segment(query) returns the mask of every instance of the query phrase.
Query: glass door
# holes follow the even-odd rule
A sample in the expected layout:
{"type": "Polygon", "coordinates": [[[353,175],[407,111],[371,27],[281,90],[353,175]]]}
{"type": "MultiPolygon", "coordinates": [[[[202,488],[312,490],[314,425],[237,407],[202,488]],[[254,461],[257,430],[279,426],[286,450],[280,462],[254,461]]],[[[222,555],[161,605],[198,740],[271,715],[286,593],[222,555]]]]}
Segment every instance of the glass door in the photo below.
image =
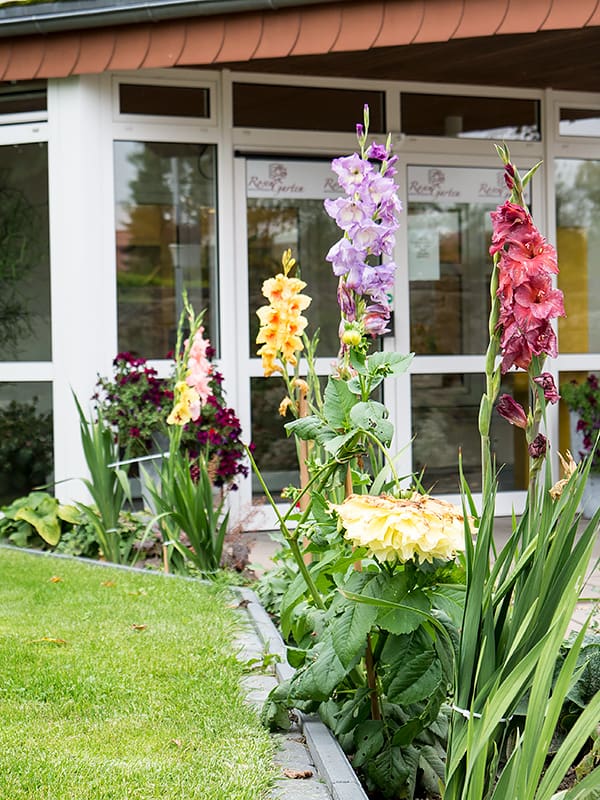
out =
{"type": "MultiPolygon", "coordinates": [[[[290,484],[298,484],[298,466],[294,440],[286,438],[284,424],[292,418],[283,418],[279,412],[279,407],[286,394],[284,382],[276,376],[263,377],[256,339],[259,327],[256,310],[267,302],[261,291],[263,282],[281,271],[281,259],[284,251],[290,248],[299,265],[299,277],[308,284],[303,292],[312,298],[310,306],[304,313],[310,322],[306,332],[311,338],[318,329],[318,371],[325,379],[337,354],[339,314],[336,298],[337,280],[324,256],[339,237],[339,230],[323,209],[323,199],[339,195],[337,183],[331,172],[329,161],[254,159],[246,160],[246,225],[248,277],[248,308],[247,350],[250,379],[250,417],[251,435],[255,448],[254,455],[271,491],[277,496],[290,484]]],[[[260,494],[258,482],[253,477],[253,496],[260,494]]]]}
{"type": "MultiPolygon", "coordinates": [[[[438,494],[457,494],[459,490],[458,453],[462,453],[463,467],[472,491],[481,491],[480,446],[477,421],[480,398],[485,386],[484,355],[487,345],[490,302],[489,285],[492,262],[488,251],[491,233],[490,212],[507,198],[502,169],[469,167],[407,166],[407,213],[410,328],[410,348],[416,355],[411,381],[412,469],[417,473],[424,469],[424,485],[438,494]]],[[[500,490],[506,492],[522,491],[526,485],[527,456],[522,436],[499,419],[493,423],[492,438],[500,473],[500,490]]],[[[501,390],[526,403],[527,382],[524,375],[510,374],[504,377],[501,390]]]]}

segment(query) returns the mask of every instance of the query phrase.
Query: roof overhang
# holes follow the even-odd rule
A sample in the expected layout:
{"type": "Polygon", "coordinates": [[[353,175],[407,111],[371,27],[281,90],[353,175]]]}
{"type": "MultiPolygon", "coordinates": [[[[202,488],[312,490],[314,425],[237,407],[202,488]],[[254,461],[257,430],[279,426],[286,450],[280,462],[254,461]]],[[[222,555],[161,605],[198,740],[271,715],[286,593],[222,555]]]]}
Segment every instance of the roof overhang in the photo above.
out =
{"type": "MultiPolygon", "coordinates": [[[[600,0],[433,0],[349,0],[345,2],[291,2],[284,9],[284,0],[262,0],[263,7],[233,13],[233,1],[220,1],[221,13],[89,28],[78,27],[45,34],[1,38],[5,17],[0,13],[0,81],[64,77],[77,74],[170,67],[214,67],[234,64],[237,68],[289,72],[485,84],[547,86],[600,91],[600,0]],[[564,69],[569,73],[569,86],[556,83],[564,69]]],[[[145,4],[166,7],[168,2],[145,4]]]]}

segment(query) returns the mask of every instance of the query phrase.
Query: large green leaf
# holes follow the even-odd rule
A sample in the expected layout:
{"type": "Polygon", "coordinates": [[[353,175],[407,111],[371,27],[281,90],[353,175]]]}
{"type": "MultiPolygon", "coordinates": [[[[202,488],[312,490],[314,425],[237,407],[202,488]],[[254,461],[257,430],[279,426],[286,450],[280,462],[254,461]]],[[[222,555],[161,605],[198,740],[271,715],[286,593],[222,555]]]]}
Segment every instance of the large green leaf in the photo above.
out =
{"type": "Polygon", "coordinates": [[[364,764],[376,757],[383,747],[384,741],[384,725],[382,720],[366,720],[356,727],[354,734],[354,743],[356,748],[352,762],[354,768],[359,768],[364,764]]]}
{"type": "Polygon", "coordinates": [[[391,701],[403,704],[414,703],[429,697],[439,685],[441,678],[441,668],[433,649],[416,654],[411,658],[407,659],[402,669],[391,681],[388,688],[388,697],[391,701]]]}
{"type": "Polygon", "coordinates": [[[394,634],[399,635],[409,633],[417,629],[424,621],[424,615],[430,611],[430,603],[427,597],[422,591],[417,589],[413,591],[401,598],[402,609],[393,610],[386,610],[382,609],[379,614],[378,623],[382,628],[394,634]]]}
{"type": "Polygon", "coordinates": [[[327,384],[324,394],[324,399],[323,412],[328,424],[333,428],[348,428],[350,412],[357,402],[357,398],[349,389],[345,381],[341,379],[330,377],[327,384]]]}
{"type": "Polygon", "coordinates": [[[328,427],[317,415],[311,415],[306,417],[301,417],[285,424],[285,428],[288,435],[293,434],[303,440],[316,440],[328,431],[332,437],[336,433],[328,427]]]}
{"type": "Polygon", "coordinates": [[[387,409],[383,404],[374,401],[358,402],[352,409],[350,413],[350,420],[353,425],[366,431],[375,436],[386,445],[390,443],[394,432],[393,426],[387,417],[389,413],[387,409]]]}
{"type": "Polygon", "coordinates": [[[59,543],[61,532],[60,523],[56,512],[58,504],[55,500],[54,503],[46,504],[40,504],[37,509],[26,507],[22,508],[16,513],[15,518],[29,523],[37,532],[49,545],[54,546],[59,543]]]}
{"type": "Polygon", "coordinates": [[[333,645],[336,653],[344,666],[348,666],[356,657],[364,653],[366,645],[367,637],[377,616],[378,612],[376,607],[350,601],[341,615],[334,618],[330,624],[333,645]]]}
{"type": "Polygon", "coordinates": [[[293,676],[291,684],[291,695],[293,699],[326,701],[332,693],[354,666],[354,662],[345,666],[340,660],[334,648],[331,635],[327,630],[324,637],[308,654],[305,665],[293,676]]]}

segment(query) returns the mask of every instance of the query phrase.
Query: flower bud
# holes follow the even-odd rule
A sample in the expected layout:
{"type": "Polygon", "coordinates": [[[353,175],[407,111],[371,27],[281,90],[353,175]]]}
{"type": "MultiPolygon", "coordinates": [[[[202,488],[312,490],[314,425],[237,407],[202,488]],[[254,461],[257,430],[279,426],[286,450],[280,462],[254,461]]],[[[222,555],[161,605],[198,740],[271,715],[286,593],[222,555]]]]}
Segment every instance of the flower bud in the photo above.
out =
{"type": "Polygon", "coordinates": [[[542,434],[540,432],[530,444],[528,448],[529,454],[533,459],[537,459],[541,458],[546,454],[547,448],[547,438],[542,434]]]}
{"type": "Polygon", "coordinates": [[[355,329],[348,329],[343,332],[341,339],[342,343],[349,346],[354,347],[358,346],[362,339],[362,337],[359,331],[355,329]]]}
{"type": "Polygon", "coordinates": [[[518,403],[509,395],[503,394],[499,399],[496,408],[499,414],[511,424],[524,429],[527,427],[527,418],[523,407],[518,403]]]}

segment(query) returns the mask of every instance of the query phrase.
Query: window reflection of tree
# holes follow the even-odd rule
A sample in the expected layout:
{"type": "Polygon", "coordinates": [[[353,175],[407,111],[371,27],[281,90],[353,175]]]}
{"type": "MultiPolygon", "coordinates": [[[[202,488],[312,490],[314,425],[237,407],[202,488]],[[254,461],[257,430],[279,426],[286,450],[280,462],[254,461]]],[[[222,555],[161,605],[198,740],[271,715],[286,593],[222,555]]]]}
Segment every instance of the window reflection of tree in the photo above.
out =
{"type": "MultiPolygon", "coordinates": [[[[45,321],[49,326],[48,249],[48,208],[45,145],[30,145],[0,148],[0,360],[18,359],[26,347],[31,344],[36,331],[36,326],[45,321]]],[[[43,352],[36,352],[36,358],[50,358],[49,329],[35,346],[43,352]]]]}
{"type": "Polygon", "coordinates": [[[128,147],[127,159],[135,174],[128,184],[128,199],[122,204],[128,218],[118,235],[119,349],[134,349],[151,358],[164,357],[173,346],[177,319],[181,310],[181,294],[185,287],[195,308],[206,310],[205,325],[213,342],[217,344],[216,317],[211,310],[216,298],[216,171],[214,146],[167,143],[120,143],[128,147]],[[146,317],[152,320],[152,326],[145,326],[141,339],[140,320],[146,317]]]}

